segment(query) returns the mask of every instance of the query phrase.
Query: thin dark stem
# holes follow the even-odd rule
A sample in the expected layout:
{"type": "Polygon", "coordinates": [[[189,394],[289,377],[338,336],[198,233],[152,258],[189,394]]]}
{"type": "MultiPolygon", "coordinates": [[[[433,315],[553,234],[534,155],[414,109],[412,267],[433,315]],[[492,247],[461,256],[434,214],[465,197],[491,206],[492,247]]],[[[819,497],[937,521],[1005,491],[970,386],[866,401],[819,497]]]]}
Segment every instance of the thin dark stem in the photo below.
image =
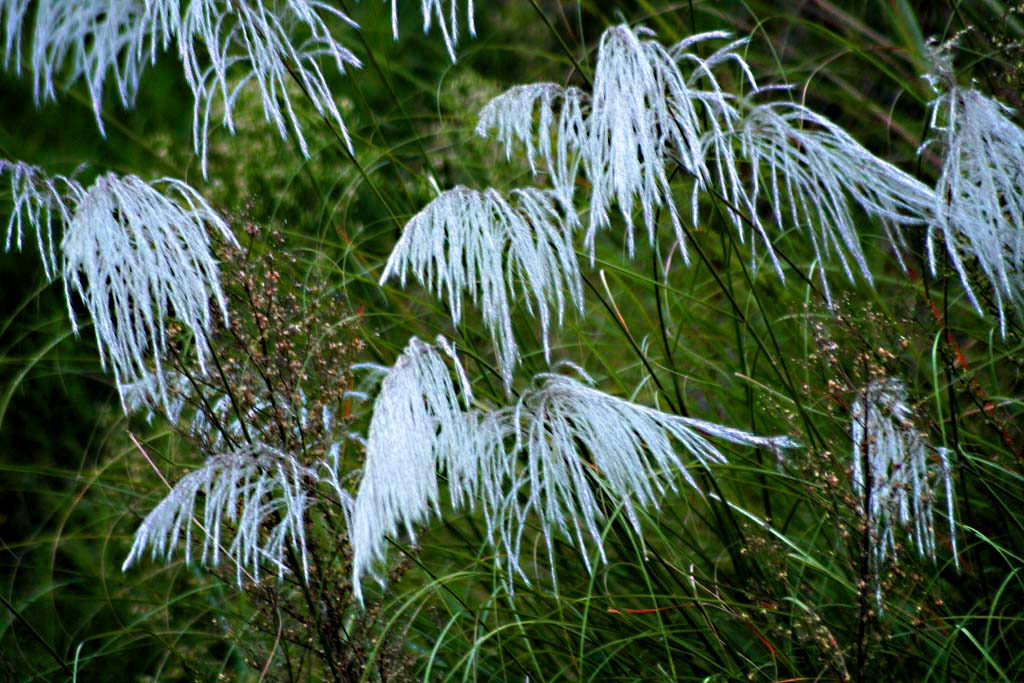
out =
{"type": "Polygon", "coordinates": [[[289,545],[287,549],[289,566],[296,577],[305,601],[309,614],[312,618],[319,634],[319,638],[323,649],[323,657],[327,663],[335,683],[341,683],[345,680],[339,668],[339,663],[333,655],[333,643],[335,639],[320,619],[320,610],[314,602],[309,586],[301,571],[302,566],[295,554],[294,548],[289,545]]]}
{"type": "MultiPolygon", "coordinates": [[[[736,206],[726,197],[709,185],[704,189],[716,202],[725,206],[731,214],[737,216],[744,225],[752,230],[756,230],[757,226],[750,217],[736,206]]],[[[825,295],[820,291],[811,278],[800,269],[795,262],[790,259],[786,252],[775,248],[773,244],[767,246],[784,261],[798,276],[803,283],[808,286],[813,294],[823,301],[827,301],[825,295]]],[[[720,207],[716,207],[720,211],[720,207]]]]}
{"type": "Polygon", "coordinates": [[[226,393],[227,393],[233,408],[238,418],[245,441],[251,445],[253,441],[249,433],[245,417],[237,400],[231,384],[226,376],[224,369],[216,352],[211,350],[211,355],[213,359],[226,393]]]}
{"type": "MultiPolygon", "coordinates": [[[[405,120],[411,122],[411,118],[406,111],[404,105],[398,96],[391,82],[377,60],[365,37],[363,31],[356,31],[355,35],[362,45],[372,66],[377,72],[385,86],[391,98],[395,103],[405,120]]],[[[423,145],[420,137],[413,131],[413,137],[425,164],[424,168],[429,169],[431,166],[427,152],[423,145]]],[[[371,117],[374,126],[383,139],[383,134],[377,122],[375,117],[371,117]]],[[[347,14],[348,10],[345,2],[341,1],[339,5],[347,14]]]]}
{"type": "Polygon", "coordinates": [[[583,281],[592,291],[608,312],[624,335],[651,378],[658,390],[674,413],[680,414],[680,408],[674,404],[673,400],[661,382],[643,351],[637,343],[623,321],[610,303],[606,301],[602,294],[586,275],[581,275],[583,281]]]}
{"type": "MultiPolygon", "coordinates": [[[[943,274],[943,316],[941,333],[943,341],[949,348],[943,355],[944,360],[943,368],[946,381],[950,415],[949,419],[952,445],[958,460],[962,460],[959,427],[959,408],[955,385],[956,378],[951,357],[952,350],[950,342],[953,338],[948,326],[949,312],[949,258],[947,253],[945,260],[943,274]]],[[[982,558],[975,552],[972,557],[987,602],[991,603],[991,592],[982,558]]],[[[970,495],[968,489],[968,468],[963,468],[963,479],[961,489],[965,515],[968,520],[973,520],[973,514],[970,495]]],[[[974,546],[970,543],[968,549],[974,546]]]]}
{"type": "MultiPolygon", "coordinates": [[[[349,144],[335,127],[333,123],[325,114],[321,114],[321,118],[343,151],[344,155],[351,161],[363,179],[370,187],[374,194],[382,204],[398,230],[402,229],[402,224],[385,196],[355,156],[349,144]]],[[[285,65],[293,80],[301,88],[308,99],[314,100],[301,80],[290,65],[285,65]]]]}
{"type": "MultiPolygon", "coordinates": [[[[764,461],[763,449],[757,447],[755,451],[759,473],[758,478],[761,490],[762,504],[766,518],[770,523],[772,519],[772,505],[767,480],[762,468],[764,461]]],[[[747,360],[743,330],[739,320],[733,316],[733,328],[737,349],[737,355],[740,365],[740,369],[744,376],[751,376],[747,360]]],[[[740,255],[738,249],[730,248],[730,243],[735,248],[735,243],[727,238],[724,229],[720,234],[723,252],[726,256],[726,284],[733,292],[732,271],[728,266],[733,254],[738,259],[740,255]]],[[[744,385],[744,396],[747,404],[750,423],[749,428],[752,433],[757,433],[756,415],[753,390],[747,381],[744,385]]]]}
{"type": "MultiPolygon", "coordinates": [[[[861,541],[861,552],[859,560],[858,611],[855,668],[857,683],[864,683],[864,672],[866,660],[866,649],[867,621],[869,616],[868,593],[872,581],[870,565],[872,528],[871,519],[872,476],[870,454],[870,435],[868,431],[869,417],[871,409],[870,393],[870,382],[865,390],[864,405],[863,430],[864,436],[858,456],[861,460],[864,479],[864,496],[862,518],[863,529],[861,541]]],[[[870,371],[865,366],[865,375],[870,371]]],[[[881,577],[873,577],[877,581],[881,577]]]]}
{"type": "Polygon", "coordinates": [[[221,422],[216,412],[210,404],[202,390],[202,386],[189,372],[179,356],[172,350],[173,355],[179,372],[187,379],[196,395],[200,404],[199,409],[204,411],[230,448],[235,449],[237,445],[228,430],[221,422]]]}
{"type": "MultiPolygon", "coordinates": [[[[699,240],[694,239],[692,231],[684,225],[684,229],[690,242],[694,247],[702,261],[728,300],[735,314],[751,332],[753,338],[762,351],[778,377],[783,383],[797,408],[808,434],[818,434],[813,422],[804,408],[800,395],[796,390],[786,364],[779,344],[770,325],[767,326],[769,336],[778,357],[777,361],[768,350],[764,340],[754,331],[753,326],[701,246],[699,240]]],[[[759,297],[755,297],[760,312],[764,313],[759,297]]],[[[750,282],[749,275],[741,262],[741,266],[746,279],[750,282]]]]}
{"type": "Polygon", "coordinates": [[[581,66],[570,48],[565,42],[561,35],[555,28],[538,4],[536,0],[530,0],[531,5],[550,31],[555,37],[563,50],[573,65],[576,72],[583,78],[587,85],[592,87],[593,83],[591,78],[581,66]]]}
{"type": "MultiPolygon", "coordinates": [[[[736,662],[727,649],[722,648],[720,642],[716,648],[704,630],[698,626],[695,619],[684,609],[680,613],[691,629],[701,640],[708,653],[714,652],[718,653],[722,665],[731,665],[735,670],[736,662]]],[[[656,562],[651,568],[658,567],[678,586],[682,594],[689,595],[692,589],[682,578],[678,569],[666,560],[662,556],[655,547],[644,545],[642,552],[652,557],[656,562]]],[[[602,513],[609,519],[613,531],[624,545],[629,544],[635,544],[627,526],[622,521],[621,516],[610,514],[602,501],[602,513]]],[[[646,574],[665,595],[676,595],[660,572],[653,571],[646,574]]],[[[701,609],[702,613],[707,620],[707,614],[701,609]]],[[[721,520],[716,516],[716,520],[720,524],[721,520]]],[[[638,553],[642,550],[637,548],[638,553]]]]}
{"type": "Polygon", "coordinates": [[[43,637],[35,628],[15,607],[1,592],[0,594],[0,600],[16,620],[22,624],[29,631],[33,638],[39,642],[50,656],[57,663],[67,676],[72,677],[73,673],[67,664],[56,651],[43,637]]]}
{"type": "MultiPolygon", "coordinates": [[[[253,367],[264,383],[273,413],[273,422],[277,428],[279,437],[281,441],[281,448],[287,450],[289,445],[287,434],[279,418],[283,414],[278,405],[273,383],[260,364],[253,357],[247,345],[232,328],[232,333],[247,355],[253,367]]],[[[244,288],[250,308],[253,312],[253,320],[259,334],[259,343],[265,359],[269,361],[272,357],[267,342],[267,332],[259,322],[259,309],[254,300],[248,284],[244,284],[244,288]]]]}
{"type": "Polygon", "coordinates": [[[680,389],[673,352],[669,340],[663,300],[663,289],[660,284],[663,275],[660,265],[660,252],[657,239],[652,247],[652,275],[660,335],[666,358],[669,367],[675,395],[680,414],[688,417],[688,410],[680,389]]]}
{"type": "MultiPolygon", "coordinates": [[[[435,586],[439,586],[467,612],[476,622],[479,618],[478,614],[464,598],[450,588],[446,582],[438,580],[437,576],[418,559],[415,554],[392,540],[387,540],[393,545],[417,566],[435,586]]],[[[499,645],[504,655],[510,656],[510,661],[517,666],[526,679],[530,680],[530,673],[521,662],[518,657],[512,657],[506,650],[503,641],[499,641],[499,645]]]]}

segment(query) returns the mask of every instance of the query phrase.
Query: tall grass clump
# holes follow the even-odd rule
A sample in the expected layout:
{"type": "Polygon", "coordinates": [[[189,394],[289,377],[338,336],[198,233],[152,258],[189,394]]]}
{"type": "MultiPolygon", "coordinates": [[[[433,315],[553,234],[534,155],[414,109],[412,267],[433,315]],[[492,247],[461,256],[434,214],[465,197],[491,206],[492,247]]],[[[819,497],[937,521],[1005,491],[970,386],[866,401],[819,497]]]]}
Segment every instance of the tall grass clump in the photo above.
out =
{"type": "Polygon", "coordinates": [[[795,8],[767,3],[603,7],[600,3],[219,1],[0,2],[7,110],[0,131],[6,252],[3,267],[13,293],[1,323],[3,472],[19,512],[0,519],[4,576],[0,675],[19,680],[316,680],[1013,681],[1022,678],[1022,453],[1024,130],[1004,84],[1019,76],[1022,7],[899,4],[857,12],[825,1],[795,8]]]}

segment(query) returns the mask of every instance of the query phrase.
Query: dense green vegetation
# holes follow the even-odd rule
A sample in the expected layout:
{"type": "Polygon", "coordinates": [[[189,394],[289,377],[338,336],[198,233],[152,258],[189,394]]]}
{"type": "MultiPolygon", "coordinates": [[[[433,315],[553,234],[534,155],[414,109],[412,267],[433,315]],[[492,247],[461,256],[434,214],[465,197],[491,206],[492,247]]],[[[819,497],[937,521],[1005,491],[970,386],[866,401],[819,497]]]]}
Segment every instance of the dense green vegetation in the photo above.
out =
{"type": "MultiPolygon", "coordinates": [[[[352,596],[352,550],[341,502],[320,485],[321,502],[306,515],[312,566],[306,577],[293,553],[283,580],[273,568],[238,588],[235,565],[202,566],[198,530],[192,561],[142,558],[123,572],[136,530],[172,485],[226,446],[191,430],[193,415],[211,411],[197,399],[176,423],[141,412],[125,417],[112,377],[103,371],[87,311],[75,300],[82,334],[72,335],[60,282],[48,283],[31,244],[0,257],[0,497],[0,680],[265,681],[1015,681],[1024,680],[1024,400],[1024,307],[1009,305],[1003,333],[991,284],[972,260],[966,266],[984,315],[976,313],[942,242],[931,270],[924,225],[905,228],[904,269],[878,219],[853,211],[873,286],[855,266],[850,279],[837,259],[821,260],[803,231],[774,229],[770,195],[758,203],[786,278],[780,281],[761,241],[740,238],[725,191],[703,192],[696,223],[689,214],[693,178],[669,168],[688,250],[686,264],[666,210],[649,245],[638,206],[635,256],[629,257],[618,207],[590,250],[584,243],[589,180],[576,178],[582,228],[576,240],[586,309],[551,328],[551,360],[579,364],[603,391],[674,416],[690,416],[762,435],[789,435],[803,446],[782,451],[717,442],[729,463],[691,468],[697,489],[682,482],[636,512],[642,536],[592,460],[585,461],[601,513],[602,561],[596,546],[556,533],[549,557],[540,520],[528,518],[517,561],[524,572],[510,580],[505,548],[489,537],[484,509],[454,508],[443,492],[440,516],[390,540],[386,587],[364,578],[365,606],[352,596]],[[952,532],[941,475],[934,475],[934,525],[916,538],[896,527],[897,559],[877,560],[867,503],[852,484],[857,457],[850,427],[869,387],[902,382],[912,414],[904,423],[928,448],[930,467],[948,457],[954,485],[952,532]],[[935,538],[934,560],[919,553],[920,538],[935,538]]],[[[542,81],[591,88],[602,32],[621,22],[649,27],[666,46],[699,32],[723,29],[752,39],[739,50],[761,85],[792,84],[784,96],[829,117],[871,152],[931,187],[940,178],[943,156],[931,130],[930,39],[951,40],[958,81],[1012,106],[1020,106],[1024,71],[1024,9],[1003,3],[815,2],[477,2],[475,38],[463,32],[453,64],[436,30],[423,35],[417,3],[401,3],[400,41],[393,41],[387,4],[340,2],[362,29],[338,27],[338,37],[365,65],[329,79],[353,144],[350,153],[334,123],[303,101],[299,84],[288,86],[311,154],[304,159],[292,130],[285,140],[265,121],[258,88],[243,89],[234,107],[235,130],[211,129],[207,179],[192,146],[192,98],[178,64],[168,56],[146,74],[133,109],[108,92],[102,137],[81,81],[59,89],[56,103],[35,106],[28,68],[0,73],[0,156],[89,181],[106,172],[187,180],[229,221],[240,246],[216,245],[232,322],[211,339],[217,364],[208,386],[226,393],[261,441],[312,464],[326,455],[332,427],[303,424],[300,450],[293,413],[262,409],[250,388],[267,382],[337,416],[337,429],[368,434],[373,404],[345,392],[369,390],[359,362],[392,366],[413,335],[428,341],[442,334],[457,346],[480,411],[515,405],[536,374],[550,371],[538,323],[524,299],[512,302],[513,333],[523,357],[507,394],[487,321],[467,297],[458,325],[443,301],[409,281],[377,282],[406,222],[445,189],[544,185],[520,152],[475,134],[479,109],[512,85],[542,81]]],[[[166,367],[199,376],[188,333],[172,333],[166,367]]],[[[353,439],[340,454],[344,489],[355,494],[366,451],[353,439]]],[[[718,77],[730,93],[748,88],[740,70],[729,66],[718,77]]],[[[0,186],[0,225],[12,207],[6,178],[0,186]]],[[[706,59],[720,44],[694,48],[706,59]]]]}

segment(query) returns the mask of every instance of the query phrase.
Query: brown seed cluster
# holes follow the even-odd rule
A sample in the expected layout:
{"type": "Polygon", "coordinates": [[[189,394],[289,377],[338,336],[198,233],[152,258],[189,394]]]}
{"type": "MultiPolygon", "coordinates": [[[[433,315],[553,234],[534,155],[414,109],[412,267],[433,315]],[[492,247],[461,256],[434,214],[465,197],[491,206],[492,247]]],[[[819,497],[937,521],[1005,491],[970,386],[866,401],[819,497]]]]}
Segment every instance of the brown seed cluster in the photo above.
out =
{"type": "MultiPolygon", "coordinates": [[[[187,351],[188,338],[176,333],[169,365],[187,380],[176,387],[174,398],[183,402],[179,429],[205,454],[220,452],[250,443],[267,444],[310,466],[337,457],[337,472],[343,485],[361,464],[362,447],[348,436],[361,410],[353,411],[351,365],[365,347],[361,320],[344,296],[304,269],[301,261],[288,251],[283,235],[248,223],[243,230],[251,240],[247,249],[226,245],[220,251],[222,284],[229,301],[229,320],[221,322],[219,334],[212,340],[213,354],[204,374],[187,351]]],[[[286,557],[289,571],[282,582],[274,578],[244,588],[257,613],[249,625],[265,635],[265,639],[237,636],[251,666],[260,671],[268,665],[269,680],[291,678],[299,661],[318,660],[327,681],[361,681],[370,662],[382,680],[402,681],[412,666],[401,632],[384,633],[387,620],[379,604],[369,602],[364,609],[353,602],[351,554],[342,502],[331,488],[308,480],[308,492],[318,503],[307,512],[306,532],[309,572],[306,580],[298,556],[286,557]]],[[[409,565],[398,560],[387,578],[399,582],[409,565]]],[[[226,583],[233,583],[231,567],[218,568],[226,583]]]]}

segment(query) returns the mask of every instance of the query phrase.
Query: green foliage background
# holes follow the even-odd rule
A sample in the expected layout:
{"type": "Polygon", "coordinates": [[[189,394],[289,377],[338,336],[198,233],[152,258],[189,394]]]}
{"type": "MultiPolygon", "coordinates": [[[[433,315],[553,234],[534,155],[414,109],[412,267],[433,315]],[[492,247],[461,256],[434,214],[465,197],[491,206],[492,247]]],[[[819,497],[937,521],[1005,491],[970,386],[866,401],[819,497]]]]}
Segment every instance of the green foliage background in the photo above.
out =
{"type": "MultiPolygon", "coordinates": [[[[369,659],[400,657],[410,678],[433,680],[582,680],[805,681],[1024,681],[1022,415],[1024,344],[1018,320],[1001,339],[993,316],[979,318],[966,303],[955,277],[930,277],[921,258],[901,273],[874,224],[863,224],[877,288],[834,274],[837,310],[828,310],[809,275],[813,251],[795,238],[779,243],[792,264],[785,287],[765,267],[752,271],[749,253],[720,215],[709,209],[707,225],[692,226],[693,263],[688,267],[675,255],[663,287],[657,258],[645,247],[630,261],[614,228],[601,239],[586,316],[567,321],[555,354],[583,365],[616,394],[764,434],[794,434],[809,446],[780,466],[766,453],[736,451],[702,483],[754,516],[690,493],[672,495],[646,519],[643,543],[612,511],[606,533],[610,561],[588,576],[575,549],[559,548],[557,594],[538,549],[530,585],[518,584],[511,600],[486,538],[473,514],[452,515],[426,529],[403,580],[389,587],[375,625],[401,652],[375,648],[369,659]],[[848,491],[848,402],[869,368],[906,379],[930,439],[955,451],[962,571],[955,572],[946,542],[935,567],[908,550],[886,582],[886,612],[867,608],[857,544],[858,513],[848,491]]],[[[0,155],[68,174],[85,161],[84,178],[103,171],[183,177],[235,220],[282,231],[305,272],[324,276],[361,318],[367,360],[391,363],[411,335],[449,334],[471,355],[481,401],[506,402],[488,369],[487,331],[472,317],[454,330],[442,304],[416,290],[380,289],[375,282],[403,224],[441,189],[459,185],[507,188],[530,182],[528,168],[473,134],[478,108],[512,84],[542,80],[581,82],[573,60],[589,75],[601,30],[624,19],[654,28],[663,42],[722,27],[753,36],[747,57],[762,80],[795,83],[794,95],[839,123],[871,151],[930,182],[937,176],[936,159],[916,152],[927,133],[924,40],[970,29],[961,40],[960,75],[1012,105],[1020,103],[1022,18],[1003,3],[882,1],[629,3],[516,1],[477,3],[478,38],[464,38],[453,66],[436,35],[421,36],[414,9],[403,15],[402,40],[392,42],[387,6],[368,0],[347,8],[364,28],[349,43],[367,65],[335,83],[355,143],[354,159],[309,111],[303,113],[315,153],[307,161],[265,125],[256,96],[240,104],[238,133],[213,132],[209,182],[203,182],[190,143],[191,97],[171,58],[145,77],[136,109],[106,108],[107,139],[98,134],[87,97],[76,85],[63,91],[58,104],[35,108],[28,79],[0,75],[0,155]]],[[[161,454],[160,468],[182,474],[199,460],[166,425],[123,418],[109,378],[99,368],[90,329],[72,338],[59,284],[48,285],[28,250],[0,257],[0,546],[0,680],[289,680],[257,625],[247,599],[221,578],[181,561],[120,571],[135,526],[161,496],[161,482],[138,454],[129,432],[161,454]]],[[[518,316],[516,332],[527,350],[522,378],[545,369],[532,318],[518,316]]],[[[667,226],[657,248],[663,264],[671,248],[667,226]]],[[[316,681],[325,673],[309,667],[301,677],[316,681]]],[[[379,680],[373,665],[362,678],[379,680]]]]}

